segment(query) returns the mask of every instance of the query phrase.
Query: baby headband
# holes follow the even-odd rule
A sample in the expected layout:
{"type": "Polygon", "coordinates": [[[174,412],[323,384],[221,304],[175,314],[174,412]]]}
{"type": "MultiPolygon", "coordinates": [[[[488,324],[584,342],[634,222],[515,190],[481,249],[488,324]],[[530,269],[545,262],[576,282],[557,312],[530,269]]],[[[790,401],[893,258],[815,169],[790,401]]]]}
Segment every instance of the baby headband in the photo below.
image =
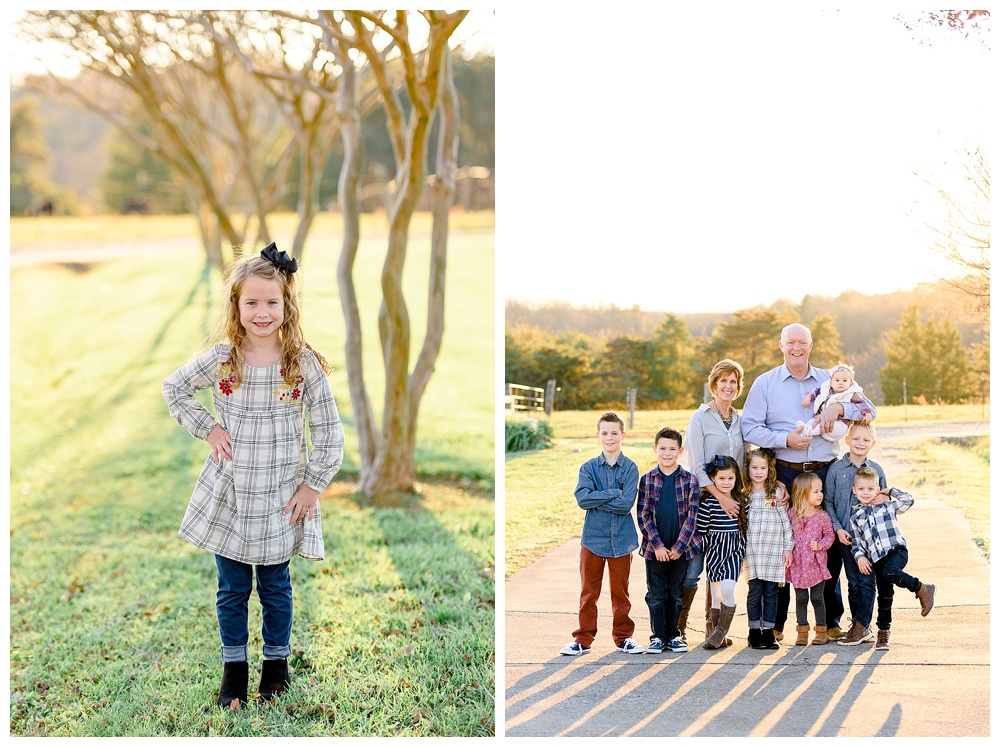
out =
{"type": "Polygon", "coordinates": [[[842,370],[848,373],[853,377],[854,373],[850,367],[844,364],[838,364],[831,368],[830,371],[831,375],[835,371],[842,370]]]}
{"type": "Polygon", "coordinates": [[[277,250],[275,242],[273,242],[261,250],[260,256],[276,265],[281,270],[289,274],[295,273],[298,268],[297,260],[289,256],[286,252],[277,250]]]}

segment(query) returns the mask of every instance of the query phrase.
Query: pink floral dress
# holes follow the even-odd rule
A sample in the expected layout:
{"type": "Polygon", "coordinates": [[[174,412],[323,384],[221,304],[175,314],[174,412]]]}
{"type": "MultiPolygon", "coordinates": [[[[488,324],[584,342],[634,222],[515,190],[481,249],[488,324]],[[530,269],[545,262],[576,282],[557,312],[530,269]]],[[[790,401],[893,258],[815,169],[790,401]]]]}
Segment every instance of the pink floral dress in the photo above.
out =
{"type": "Polygon", "coordinates": [[[808,589],[823,581],[830,579],[831,575],[827,568],[827,551],[832,545],[835,539],[831,517],[823,510],[819,509],[811,515],[803,518],[801,527],[795,516],[793,507],[789,504],[788,511],[794,537],[793,561],[787,572],[786,579],[796,589],[808,589]],[[823,549],[818,551],[808,549],[811,541],[818,541],[823,549]]]}

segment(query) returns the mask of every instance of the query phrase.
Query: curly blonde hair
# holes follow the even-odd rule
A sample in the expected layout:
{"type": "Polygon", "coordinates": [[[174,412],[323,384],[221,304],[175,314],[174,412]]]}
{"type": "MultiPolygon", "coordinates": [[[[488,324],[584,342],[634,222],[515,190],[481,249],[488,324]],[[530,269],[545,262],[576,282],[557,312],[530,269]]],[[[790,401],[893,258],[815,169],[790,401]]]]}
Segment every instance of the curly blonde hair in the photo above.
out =
{"type": "Polygon", "coordinates": [[[211,338],[211,344],[226,342],[230,344],[230,357],[228,362],[232,367],[237,378],[237,385],[242,382],[242,372],[245,361],[243,347],[247,335],[240,318],[239,300],[244,284],[248,278],[253,277],[277,281],[281,289],[284,308],[284,317],[278,334],[281,345],[281,362],[284,379],[288,384],[295,384],[301,372],[299,360],[304,350],[311,350],[325,373],[329,374],[332,369],[324,357],[315,350],[305,341],[300,321],[299,286],[298,274],[285,272],[272,262],[259,256],[242,257],[228,267],[225,274],[225,284],[222,315],[211,338]]]}
{"type": "MultiPolygon", "coordinates": [[[[795,527],[800,529],[804,518],[809,506],[808,501],[808,497],[812,489],[813,481],[819,481],[823,486],[823,481],[817,474],[810,472],[806,472],[798,475],[794,479],[791,487],[790,496],[794,511],[795,527]]],[[[821,506],[816,510],[823,510],[821,506]]]]}

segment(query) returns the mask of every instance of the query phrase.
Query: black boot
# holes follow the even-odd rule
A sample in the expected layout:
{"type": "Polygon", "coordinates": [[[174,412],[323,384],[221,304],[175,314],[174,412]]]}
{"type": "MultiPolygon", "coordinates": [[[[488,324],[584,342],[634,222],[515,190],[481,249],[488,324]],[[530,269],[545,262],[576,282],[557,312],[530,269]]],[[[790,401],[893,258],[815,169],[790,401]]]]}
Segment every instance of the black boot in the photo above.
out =
{"type": "Polygon", "coordinates": [[[761,637],[761,629],[750,627],[748,633],[748,646],[755,649],[759,648],[761,637]]]}
{"type": "Polygon", "coordinates": [[[224,671],[217,701],[218,705],[225,707],[232,707],[233,701],[238,701],[240,706],[247,703],[248,677],[248,662],[224,662],[224,671]]]}
{"type": "Polygon", "coordinates": [[[762,629],[761,642],[759,648],[764,649],[769,649],[771,650],[780,649],[780,646],[775,639],[775,632],[773,628],[766,629],[762,629]]]}
{"type": "Polygon", "coordinates": [[[285,690],[290,686],[290,679],[286,659],[265,660],[262,666],[261,678],[258,690],[261,698],[267,702],[285,690]]]}

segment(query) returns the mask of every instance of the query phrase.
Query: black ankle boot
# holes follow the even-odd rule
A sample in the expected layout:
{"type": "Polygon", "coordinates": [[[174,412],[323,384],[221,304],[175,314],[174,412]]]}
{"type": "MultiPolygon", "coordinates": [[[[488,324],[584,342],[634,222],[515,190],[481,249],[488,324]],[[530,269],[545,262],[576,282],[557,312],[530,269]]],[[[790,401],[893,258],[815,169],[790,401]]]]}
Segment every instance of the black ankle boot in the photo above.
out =
{"type": "Polygon", "coordinates": [[[217,700],[218,705],[225,707],[231,707],[232,701],[238,701],[241,706],[247,703],[248,679],[249,675],[248,662],[242,662],[225,662],[223,676],[217,700]]]}
{"type": "Polygon", "coordinates": [[[263,661],[260,684],[258,689],[260,696],[263,700],[268,701],[285,690],[290,686],[290,680],[286,659],[281,659],[263,661]]]}
{"type": "Polygon", "coordinates": [[[781,649],[775,638],[775,631],[771,628],[766,629],[762,629],[761,642],[759,648],[772,650],[781,649]]]}
{"type": "Polygon", "coordinates": [[[758,628],[749,628],[748,635],[748,646],[755,649],[759,647],[761,636],[761,630],[758,628]]]}

